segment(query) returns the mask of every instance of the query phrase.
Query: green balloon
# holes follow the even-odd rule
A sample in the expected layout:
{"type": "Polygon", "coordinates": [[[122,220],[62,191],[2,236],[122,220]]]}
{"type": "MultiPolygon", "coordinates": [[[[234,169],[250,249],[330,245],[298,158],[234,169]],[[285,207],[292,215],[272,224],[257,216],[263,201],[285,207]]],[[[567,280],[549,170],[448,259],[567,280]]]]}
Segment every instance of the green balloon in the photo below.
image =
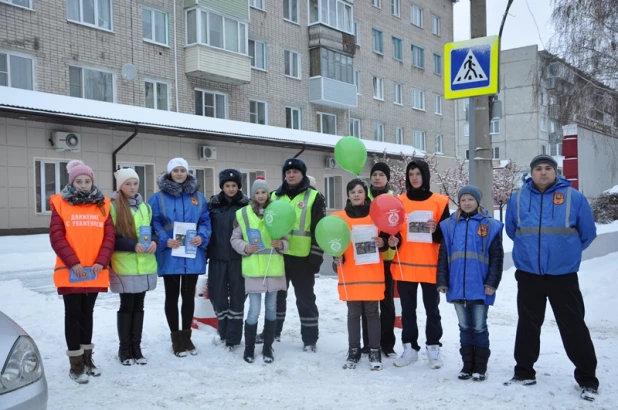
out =
{"type": "Polygon", "coordinates": [[[340,138],[335,147],[335,158],[340,167],[356,175],[360,174],[364,167],[367,159],[367,151],[363,142],[358,138],[350,136],[340,138]]]}
{"type": "Polygon", "coordinates": [[[337,216],[331,215],[325,217],[318,222],[316,229],[315,236],[318,244],[322,250],[326,253],[336,257],[342,256],[350,244],[351,238],[350,230],[347,223],[341,218],[337,216]]]}
{"type": "Polygon", "coordinates": [[[273,240],[280,239],[291,231],[294,225],[296,218],[296,213],[292,205],[288,202],[279,200],[270,203],[264,211],[264,220],[266,227],[266,229],[273,240]]]}

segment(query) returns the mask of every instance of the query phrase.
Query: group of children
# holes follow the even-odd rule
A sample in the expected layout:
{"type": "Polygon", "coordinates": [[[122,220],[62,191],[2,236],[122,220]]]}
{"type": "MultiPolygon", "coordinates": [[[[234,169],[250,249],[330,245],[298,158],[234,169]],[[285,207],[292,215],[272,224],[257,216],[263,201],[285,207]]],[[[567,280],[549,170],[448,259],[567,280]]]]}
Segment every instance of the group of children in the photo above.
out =
{"type": "MultiPolygon", "coordinates": [[[[233,169],[222,170],[219,176],[221,192],[207,201],[183,158],[173,158],[158,180],[159,190],[146,203],[139,193],[140,178],[134,170],[127,168],[115,172],[117,190],[107,199],[96,186],[92,169],[77,159],[68,163],[69,184],[51,199],[50,241],[57,257],[53,278],[65,305],[65,333],[70,363],[70,377],[79,383],[88,383],[88,377],[101,375],[92,359],[92,316],[98,292],[112,291],[120,294],[120,307],[117,314],[119,345],[118,358],[123,365],[148,363],[141,350],[145,292],[156,288],[157,275],[162,276],[165,288],[165,313],[171,333],[172,351],[179,357],[198,354],[190,337],[197,275],[204,274],[208,257],[209,293],[219,322],[217,339],[231,351],[239,347],[242,336],[245,297],[249,297],[249,308],[244,327],[245,345],[244,360],[251,364],[255,359],[255,343],[263,342],[263,360],[267,363],[274,361],[272,344],[276,336],[276,314],[277,292],[287,288],[283,255],[289,247],[287,237],[271,239],[265,227],[264,212],[272,199],[265,179],[258,177],[251,186],[249,199],[243,194],[241,173],[233,169]],[[185,239],[176,235],[175,227],[179,222],[191,227],[194,234],[185,239]],[[263,293],[265,302],[265,322],[263,335],[256,334],[263,293]],[[177,257],[179,249],[190,246],[200,249],[188,257],[177,257]],[[178,296],[183,298],[179,321],[178,296]]],[[[463,367],[459,379],[484,380],[490,351],[487,327],[487,307],[493,303],[502,272],[502,224],[492,219],[480,205],[480,190],[468,185],[460,191],[458,212],[449,217],[448,202],[443,214],[441,198],[434,217],[427,221],[428,230],[433,236],[437,267],[433,266],[433,291],[446,293],[447,301],[454,303],[459,321],[463,367]]],[[[392,284],[384,278],[409,279],[405,261],[416,247],[409,239],[408,224],[404,223],[396,236],[378,232],[369,214],[371,200],[377,195],[388,194],[389,167],[380,162],[371,169],[372,187],[356,177],[346,185],[347,202],[344,210],[335,213],[355,232],[378,249],[378,258],[360,258],[353,242],[334,263],[339,276],[338,290],[340,299],[347,302],[349,349],[344,368],[355,368],[361,357],[361,316],[367,337],[366,344],[371,370],[381,370],[381,353],[392,355],[394,314],[381,326],[381,302],[392,298],[392,284]]],[[[394,365],[403,366],[417,359],[416,298],[414,294],[414,305],[402,299],[404,333],[402,337],[404,352],[394,365]]],[[[417,161],[407,168],[408,199],[424,201],[430,197],[428,171],[421,176],[426,164],[417,161]]],[[[428,342],[428,352],[438,364],[441,328],[437,311],[439,334],[433,345],[428,342]]],[[[400,293],[406,289],[398,280],[400,293]]],[[[433,301],[436,312],[438,301],[433,301]]]]}

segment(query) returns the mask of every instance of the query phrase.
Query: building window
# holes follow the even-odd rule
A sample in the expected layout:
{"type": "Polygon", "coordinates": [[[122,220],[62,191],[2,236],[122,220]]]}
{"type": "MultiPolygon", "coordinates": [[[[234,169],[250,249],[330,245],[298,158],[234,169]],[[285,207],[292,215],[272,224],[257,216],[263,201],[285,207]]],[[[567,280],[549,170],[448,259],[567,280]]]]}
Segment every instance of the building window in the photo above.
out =
{"type": "Polygon", "coordinates": [[[393,16],[400,17],[400,0],[391,0],[391,12],[393,16]]]}
{"type": "Polygon", "coordinates": [[[414,132],[414,147],[421,150],[425,151],[426,147],[426,139],[425,132],[416,130],[414,132]]]}
{"type": "Polygon", "coordinates": [[[284,15],[284,19],[297,23],[299,22],[299,13],[298,0],[283,0],[284,15]]]}
{"type": "Polygon", "coordinates": [[[383,142],[384,140],[384,124],[379,122],[374,122],[374,140],[376,141],[383,142]]]}
{"type": "Polygon", "coordinates": [[[152,165],[120,164],[117,167],[117,169],[122,169],[129,168],[134,170],[137,174],[141,182],[138,189],[138,193],[144,198],[148,198],[155,193],[154,186],[154,179],[155,175],[154,166],[152,165]]]}
{"type": "Polygon", "coordinates": [[[412,107],[415,109],[425,111],[425,92],[419,89],[413,88],[413,103],[412,107]]]}
{"type": "Polygon", "coordinates": [[[215,173],[213,168],[196,168],[192,166],[188,172],[195,177],[199,184],[199,190],[206,198],[210,198],[215,194],[214,190],[215,178],[215,173]]]}
{"type": "Polygon", "coordinates": [[[143,34],[143,38],[145,41],[152,42],[163,45],[168,45],[168,14],[162,11],[144,7],[142,11],[143,34]]]}
{"type": "Polygon", "coordinates": [[[300,57],[299,53],[292,51],[286,50],[284,51],[285,69],[285,75],[293,78],[300,79],[301,77],[300,61],[300,57]]]}
{"type": "Polygon", "coordinates": [[[0,3],[5,3],[20,7],[26,8],[28,9],[32,9],[32,0],[0,0],[0,3]]]}
{"type": "Polygon", "coordinates": [[[546,106],[548,103],[548,97],[546,92],[541,92],[541,96],[540,97],[541,101],[541,105],[546,106]]]}
{"type": "Polygon", "coordinates": [[[68,20],[74,22],[79,23],[106,30],[112,30],[112,0],[68,0],[68,20]]]}
{"type": "Polygon", "coordinates": [[[443,153],[443,136],[442,134],[438,134],[436,135],[435,144],[435,152],[438,153],[443,153]]]}
{"type": "Polygon", "coordinates": [[[318,127],[318,132],[326,134],[337,135],[337,118],[335,114],[322,113],[318,112],[317,115],[318,127]]]}
{"type": "Polygon", "coordinates": [[[499,120],[492,120],[490,123],[490,134],[499,134],[500,132],[500,124],[499,120]]]}
{"type": "Polygon", "coordinates": [[[21,89],[34,90],[33,64],[33,60],[29,58],[7,53],[0,52],[0,86],[4,86],[21,89]]]}
{"type": "Polygon", "coordinates": [[[267,117],[268,115],[267,106],[267,102],[251,100],[249,101],[250,109],[250,122],[256,124],[267,125],[268,121],[267,117]]]}
{"type": "Polygon", "coordinates": [[[467,137],[469,136],[469,123],[465,123],[464,126],[464,136],[467,137]]]}
{"type": "Polygon", "coordinates": [[[360,70],[354,70],[354,78],[353,76],[354,85],[356,86],[358,95],[361,95],[360,82],[360,70]]]}
{"type": "Polygon", "coordinates": [[[393,58],[397,60],[402,61],[402,40],[398,38],[394,37],[392,37],[393,54],[393,58]]]}
{"type": "Polygon", "coordinates": [[[265,0],[249,0],[249,3],[250,7],[257,8],[255,9],[265,10],[265,0]]]}
{"type": "Polygon", "coordinates": [[[493,147],[492,152],[492,158],[495,159],[500,159],[499,151],[499,147],[493,147]]]}
{"type": "Polygon", "coordinates": [[[381,4],[381,0],[371,0],[372,2],[372,6],[377,8],[381,8],[382,7],[381,4]]]}
{"type": "Polygon", "coordinates": [[[247,33],[247,24],[234,19],[222,16],[213,12],[194,8],[186,11],[186,27],[187,45],[197,43],[207,45],[246,55],[247,33]]]}
{"type": "Polygon", "coordinates": [[[404,143],[404,131],[403,127],[397,126],[395,128],[395,143],[401,145],[405,144],[404,143]]]}
{"type": "Polygon", "coordinates": [[[414,45],[412,45],[412,65],[415,67],[419,68],[424,69],[425,65],[424,64],[424,49],[414,45]]]}
{"type": "Polygon", "coordinates": [[[70,96],[75,97],[108,102],[113,102],[114,98],[114,78],[112,73],[90,69],[77,67],[69,67],[70,92],[70,96]]]}
{"type": "Polygon", "coordinates": [[[436,16],[437,15],[432,15],[432,33],[437,36],[441,36],[441,21],[440,17],[436,16]]]}
{"type": "Polygon", "coordinates": [[[302,119],[301,113],[301,109],[296,107],[285,107],[286,121],[286,128],[294,129],[298,129],[298,130],[302,129],[301,119],[302,119]]]}
{"type": "Polygon", "coordinates": [[[373,76],[373,97],[376,99],[384,101],[384,82],[383,78],[373,76]]]}
{"type": "Polygon", "coordinates": [[[265,171],[261,170],[240,170],[241,174],[241,183],[243,187],[251,187],[258,176],[265,177],[265,171]]]}
{"type": "Polygon", "coordinates": [[[541,154],[545,155],[546,153],[547,155],[547,149],[545,144],[541,144],[541,154]]]}
{"type": "Polygon", "coordinates": [[[46,160],[35,160],[35,167],[36,202],[36,213],[42,213],[51,212],[50,201],[51,197],[62,190],[68,183],[68,174],[66,170],[66,166],[69,160],[62,161],[46,160]]]}
{"type": "Polygon", "coordinates": [[[415,5],[411,5],[411,23],[416,26],[422,28],[423,28],[423,9],[415,5]]]}
{"type": "Polygon", "coordinates": [[[329,209],[339,209],[343,208],[343,204],[342,197],[343,196],[342,189],[343,191],[342,177],[338,176],[325,176],[324,181],[324,190],[326,206],[329,209]]]}
{"type": "Polygon", "coordinates": [[[437,54],[433,54],[434,70],[434,74],[438,75],[442,75],[442,61],[441,56],[437,54]]]}
{"type": "Polygon", "coordinates": [[[264,41],[252,40],[250,39],[248,43],[249,47],[249,55],[251,58],[251,66],[257,69],[263,70],[267,70],[267,45],[264,41]]]}
{"type": "Polygon", "coordinates": [[[350,84],[354,84],[353,58],[344,54],[335,52],[326,48],[315,48],[310,51],[310,57],[312,62],[310,65],[310,77],[321,76],[350,84]],[[320,64],[313,64],[318,55],[320,59],[320,64]]]}
{"type": "Polygon", "coordinates": [[[540,122],[540,130],[543,132],[547,132],[547,118],[545,117],[541,117],[540,122]]]}
{"type": "Polygon", "coordinates": [[[394,83],[394,103],[399,105],[403,105],[402,100],[403,90],[403,86],[402,84],[394,83]]]}
{"type": "Polygon", "coordinates": [[[563,155],[562,146],[562,142],[558,142],[560,143],[550,143],[550,155],[555,156],[561,156],[563,155]]]}
{"type": "Polygon", "coordinates": [[[227,118],[227,111],[226,107],[227,103],[227,95],[203,90],[195,90],[196,115],[223,119],[227,118]]]}
{"type": "Polygon", "coordinates": [[[168,84],[163,82],[147,80],[145,82],[145,104],[147,108],[157,109],[162,110],[169,110],[169,101],[168,84]]]}
{"type": "Polygon", "coordinates": [[[435,95],[434,108],[434,113],[438,115],[442,115],[442,96],[438,95],[435,95]]]}
{"type": "Polygon", "coordinates": [[[309,9],[309,25],[321,23],[351,34],[353,34],[353,6],[346,1],[342,0],[310,0],[309,9]]]}
{"type": "Polygon", "coordinates": [[[383,35],[382,31],[376,29],[372,29],[372,48],[375,53],[379,54],[383,54],[383,35]]]}
{"type": "Polygon", "coordinates": [[[361,42],[360,41],[360,25],[358,22],[354,22],[354,28],[355,44],[358,46],[360,46],[361,42]]]}
{"type": "Polygon", "coordinates": [[[552,133],[556,132],[556,125],[555,121],[550,121],[549,126],[550,124],[550,132],[552,133]]]}
{"type": "Polygon", "coordinates": [[[357,138],[361,138],[361,120],[356,118],[350,118],[349,121],[349,135],[357,138]]]}
{"type": "Polygon", "coordinates": [[[467,160],[471,159],[469,157],[469,149],[466,149],[465,152],[465,159],[467,160]]]}

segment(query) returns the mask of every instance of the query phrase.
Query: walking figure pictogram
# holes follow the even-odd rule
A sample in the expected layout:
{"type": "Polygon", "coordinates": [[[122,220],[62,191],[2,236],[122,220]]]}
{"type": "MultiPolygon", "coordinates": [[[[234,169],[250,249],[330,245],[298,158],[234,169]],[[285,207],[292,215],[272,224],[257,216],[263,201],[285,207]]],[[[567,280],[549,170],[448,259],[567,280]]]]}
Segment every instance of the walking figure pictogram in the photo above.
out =
{"type": "MultiPolygon", "coordinates": [[[[483,75],[481,74],[477,74],[476,70],[473,68],[477,65],[473,62],[473,58],[471,54],[467,57],[467,61],[464,62],[463,67],[467,70],[464,76],[465,80],[471,80],[473,74],[475,79],[477,78],[482,79],[483,79],[483,75]]],[[[456,80],[460,81],[462,77],[460,77],[456,80]]]]}

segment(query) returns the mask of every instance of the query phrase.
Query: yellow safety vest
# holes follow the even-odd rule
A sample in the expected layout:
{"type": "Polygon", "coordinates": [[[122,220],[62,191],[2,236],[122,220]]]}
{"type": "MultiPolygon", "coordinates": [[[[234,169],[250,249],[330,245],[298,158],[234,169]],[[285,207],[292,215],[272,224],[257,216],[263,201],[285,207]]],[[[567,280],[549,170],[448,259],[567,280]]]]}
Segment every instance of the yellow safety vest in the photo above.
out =
{"type": "MultiPolygon", "coordinates": [[[[138,254],[134,252],[130,252],[114,251],[111,261],[112,268],[116,274],[127,275],[141,275],[157,273],[157,263],[155,255],[146,253],[142,254],[138,254]]],[[[152,214],[150,207],[147,203],[142,202],[139,206],[137,211],[131,209],[134,219],[137,236],[139,237],[139,231],[141,226],[150,226],[151,222],[152,214]]],[[[115,208],[112,204],[110,211],[115,226],[117,222],[116,219],[117,217],[115,208]]]]}
{"type": "Polygon", "coordinates": [[[242,258],[242,272],[244,277],[262,277],[266,276],[273,277],[278,277],[283,276],[285,272],[283,256],[271,247],[271,237],[266,229],[264,219],[258,217],[250,206],[246,206],[236,211],[236,217],[242,232],[243,240],[251,245],[258,245],[260,239],[265,247],[255,253],[242,258]]]}
{"type": "Polygon", "coordinates": [[[271,200],[282,200],[290,203],[293,207],[296,213],[296,219],[292,230],[288,236],[289,242],[289,248],[286,253],[291,256],[304,257],[309,256],[311,249],[311,212],[312,208],[319,191],[309,188],[306,191],[297,195],[291,200],[288,195],[277,196],[274,191],[271,195],[271,200]]]}

